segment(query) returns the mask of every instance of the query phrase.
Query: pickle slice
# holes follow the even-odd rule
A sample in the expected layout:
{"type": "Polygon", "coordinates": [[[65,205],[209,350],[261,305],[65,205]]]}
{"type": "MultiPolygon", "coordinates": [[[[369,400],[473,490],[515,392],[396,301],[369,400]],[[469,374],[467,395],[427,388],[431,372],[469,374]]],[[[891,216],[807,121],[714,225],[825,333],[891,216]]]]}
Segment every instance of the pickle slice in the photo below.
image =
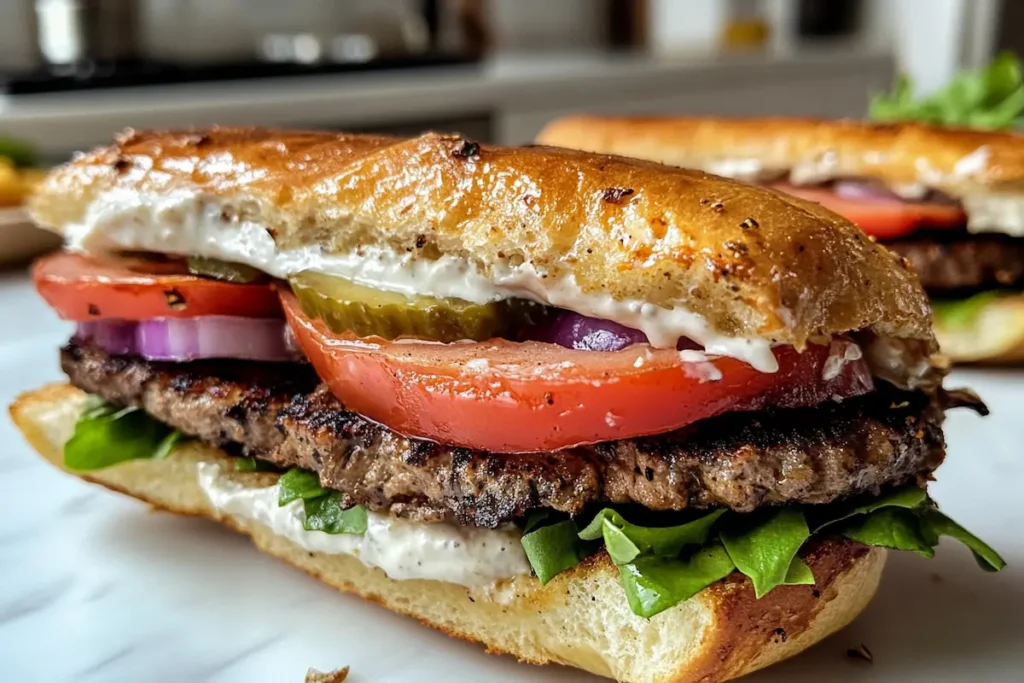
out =
{"type": "Polygon", "coordinates": [[[262,271],[247,265],[210,258],[195,256],[189,256],[187,260],[187,266],[190,274],[239,284],[249,284],[264,281],[267,277],[262,271]]]}
{"type": "Polygon", "coordinates": [[[323,320],[329,329],[336,333],[351,332],[360,337],[376,336],[388,340],[407,337],[443,342],[466,340],[482,341],[496,337],[507,337],[525,326],[539,323],[545,315],[545,306],[519,299],[510,299],[484,304],[477,304],[461,299],[403,295],[357,284],[347,279],[310,271],[303,271],[288,278],[304,314],[323,320]]]}

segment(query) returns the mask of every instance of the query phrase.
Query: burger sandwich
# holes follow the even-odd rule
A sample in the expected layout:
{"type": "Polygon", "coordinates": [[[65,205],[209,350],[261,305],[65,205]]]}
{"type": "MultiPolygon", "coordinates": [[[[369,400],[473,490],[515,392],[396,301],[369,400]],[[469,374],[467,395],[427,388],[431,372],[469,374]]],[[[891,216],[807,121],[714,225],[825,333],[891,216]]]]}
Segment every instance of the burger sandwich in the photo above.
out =
{"type": "Polygon", "coordinates": [[[542,143],[629,156],[698,169],[773,188],[817,203],[853,221],[865,232],[911,262],[933,302],[936,334],[943,353],[958,362],[1024,361],[1024,136],[1006,132],[989,132],[911,123],[875,124],[849,120],[664,118],[634,119],[571,117],[551,123],[538,137],[542,143]]]}
{"type": "Polygon", "coordinates": [[[36,262],[32,276],[43,299],[78,329],[59,354],[68,382],[28,392],[10,408],[15,421],[41,456],[76,476],[176,513],[209,517],[251,536],[257,546],[322,580],[451,634],[533,663],[561,663],[624,681],[721,681],[747,673],[799,652],[848,623],[867,605],[879,583],[887,547],[931,557],[942,535],[961,540],[987,571],[1004,566],[998,554],[938,510],[924,488],[944,458],[943,411],[961,405],[985,410],[973,394],[943,389],[926,298],[911,270],[845,220],[813,203],[694,171],[561,149],[488,147],[457,136],[430,134],[408,140],[362,135],[222,128],[196,132],[124,133],[114,145],[79,157],[50,174],[31,206],[36,221],[64,235],[66,250],[36,262]]]}

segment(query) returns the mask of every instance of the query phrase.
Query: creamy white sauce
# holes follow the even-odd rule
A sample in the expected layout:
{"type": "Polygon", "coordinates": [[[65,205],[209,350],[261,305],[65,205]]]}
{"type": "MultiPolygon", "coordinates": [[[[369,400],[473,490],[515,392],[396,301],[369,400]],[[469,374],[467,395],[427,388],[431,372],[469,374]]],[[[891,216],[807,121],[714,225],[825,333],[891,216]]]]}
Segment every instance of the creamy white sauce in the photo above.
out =
{"type": "MultiPolygon", "coordinates": [[[[830,150],[813,159],[798,161],[788,172],[765,166],[756,159],[746,158],[707,160],[702,167],[708,172],[752,183],[768,183],[788,176],[788,181],[795,185],[816,185],[843,178],[837,154],[830,150]]],[[[996,232],[1024,238],[1024,195],[973,191],[958,197],[967,216],[967,229],[973,233],[996,232]]],[[[957,161],[951,173],[944,173],[935,168],[926,158],[919,158],[915,164],[918,178],[915,182],[888,185],[888,189],[907,201],[919,201],[934,189],[942,191],[951,184],[973,180],[987,170],[992,152],[987,146],[982,146],[957,161]]]]}
{"type": "Polygon", "coordinates": [[[197,470],[199,485],[217,511],[257,522],[308,551],[329,554],[342,554],[356,557],[367,566],[379,568],[394,580],[425,579],[443,581],[470,587],[491,585],[501,580],[529,574],[531,569],[521,544],[519,532],[513,528],[492,530],[441,523],[429,524],[415,523],[372,512],[368,512],[368,527],[365,535],[331,534],[319,531],[308,531],[303,528],[304,513],[302,500],[278,506],[279,486],[249,488],[220,476],[220,467],[212,463],[199,463],[197,470]]]}
{"type": "Polygon", "coordinates": [[[815,158],[799,161],[790,169],[789,176],[790,182],[797,185],[819,184],[834,179],[840,170],[838,154],[833,150],[828,150],[815,158]]]}
{"type": "MultiPolygon", "coordinates": [[[[707,161],[704,165],[704,170],[710,173],[747,182],[764,182],[771,179],[777,179],[786,175],[786,170],[767,167],[757,158],[725,158],[707,161]]],[[[698,162],[693,166],[700,166],[698,162]]]]}
{"type": "Polygon", "coordinates": [[[344,277],[368,286],[399,293],[459,298],[481,304],[511,297],[527,298],[597,318],[611,320],[644,332],[654,347],[673,348],[681,336],[701,344],[709,355],[727,356],[743,360],[762,372],[775,372],[778,367],[768,339],[731,337],[717,333],[705,318],[678,303],[670,309],[634,299],[617,300],[609,294],[584,293],[573,276],[549,278],[527,262],[519,266],[498,265],[486,276],[475,265],[448,255],[429,260],[416,254],[375,247],[342,254],[323,254],[317,244],[294,250],[279,251],[270,234],[257,222],[227,219],[218,200],[183,191],[147,196],[134,191],[111,190],[91,202],[82,224],[66,226],[65,237],[69,250],[98,252],[121,249],[195,255],[244,263],[280,278],[306,269],[344,277]]]}
{"type": "Polygon", "coordinates": [[[840,340],[833,340],[830,345],[830,353],[823,365],[822,374],[823,381],[830,381],[839,376],[845,366],[852,361],[860,360],[863,356],[861,349],[856,343],[840,340]]]}
{"type": "Polygon", "coordinates": [[[1024,237],[1024,196],[988,193],[982,194],[965,195],[961,200],[964,209],[968,216],[968,229],[973,233],[992,232],[1002,233],[1017,237],[1024,237]]]}
{"type": "Polygon", "coordinates": [[[876,336],[863,350],[863,356],[869,367],[873,376],[883,379],[901,388],[908,389],[928,388],[934,384],[937,378],[928,357],[921,349],[922,342],[902,340],[876,336]]]}

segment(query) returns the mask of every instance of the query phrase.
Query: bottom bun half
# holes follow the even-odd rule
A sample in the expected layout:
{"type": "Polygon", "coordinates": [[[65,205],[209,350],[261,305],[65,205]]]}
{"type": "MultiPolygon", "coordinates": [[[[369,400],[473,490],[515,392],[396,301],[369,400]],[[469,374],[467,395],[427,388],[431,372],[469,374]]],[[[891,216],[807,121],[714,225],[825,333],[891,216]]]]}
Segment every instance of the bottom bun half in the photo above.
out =
{"type": "Polygon", "coordinates": [[[958,326],[945,325],[939,316],[935,319],[935,332],[941,353],[955,363],[1024,363],[1024,294],[1013,294],[998,297],[984,304],[973,316],[969,324],[958,326]]]}
{"type": "MultiPolygon", "coordinates": [[[[781,587],[756,601],[750,581],[736,573],[681,604],[648,620],[632,614],[621,588],[617,570],[603,551],[544,585],[526,575],[492,588],[478,589],[432,580],[394,580],[350,556],[311,553],[246,518],[226,515],[213,508],[198,483],[196,468],[201,461],[221,464],[224,471],[233,472],[230,457],[218,449],[195,442],[184,442],[165,460],[133,460],[113,467],[77,476],[172,512],[211,518],[250,536],[257,547],[333,586],[412,617],[447,634],[483,644],[491,653],[506,653],[534,664],[560,663],[626,682],[716,682],[738,677],[798,653],[849,623],[865,608],[877,589],[885,559],[885,551],[842,540],[820,542],[806,557],[818,585],[781,587]]],[[[62,448],[82,407],[86,395],[68,385],[53,385],[22,395],[11,407],[12,418],[35,449],[54,465],[62,469],[62,448]]],[[[260,473],[229,475],[254,487],[272,484],[277,475],[260,473]]]]}

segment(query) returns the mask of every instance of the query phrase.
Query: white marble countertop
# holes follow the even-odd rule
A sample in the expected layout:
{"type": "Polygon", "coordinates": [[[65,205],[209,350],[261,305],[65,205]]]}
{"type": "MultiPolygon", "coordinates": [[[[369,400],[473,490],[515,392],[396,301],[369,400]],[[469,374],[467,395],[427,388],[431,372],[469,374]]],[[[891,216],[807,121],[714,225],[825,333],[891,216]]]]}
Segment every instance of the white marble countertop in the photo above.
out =
{"type": "MultiPolygon", "coordinates": [[[[0,419],[0,621],[0,680],[20,682],[217,681],[223,683],[301,681],[307,668],[353,667],[351,681],[591,681],[575,671],[519,665],[507,657],[496,657],[333,590],[258,552],[243,538],[207,522],[148,512],[143,505],[88,485],[54,470],[33,454],[6,417],[0,419]]],[[[879,596],[855,624],[796,659],[745,680],[757,683],[804,681],[960,682],[985,683],[1021,681],[1024,663],[1024,371],[957,371],[950,384],[971,384],[987,399],[994,413],[984,421],[967,411],[955,411],[948,420],[949,455],[931,491],[947,512],[997,547],[1011,565],[999,575],[982,574],[964,548],[946,542],[932,562],[907,554],[892,554],[879,596]],[[865,644],[875,656],[873,665],[846,656],[847,649],[865,644]]],[[[0,399],[5,405],[19,392],[59,378],[55,352],[69,331],[35,298],[24,275],[0,276],[0,399]]]]}

